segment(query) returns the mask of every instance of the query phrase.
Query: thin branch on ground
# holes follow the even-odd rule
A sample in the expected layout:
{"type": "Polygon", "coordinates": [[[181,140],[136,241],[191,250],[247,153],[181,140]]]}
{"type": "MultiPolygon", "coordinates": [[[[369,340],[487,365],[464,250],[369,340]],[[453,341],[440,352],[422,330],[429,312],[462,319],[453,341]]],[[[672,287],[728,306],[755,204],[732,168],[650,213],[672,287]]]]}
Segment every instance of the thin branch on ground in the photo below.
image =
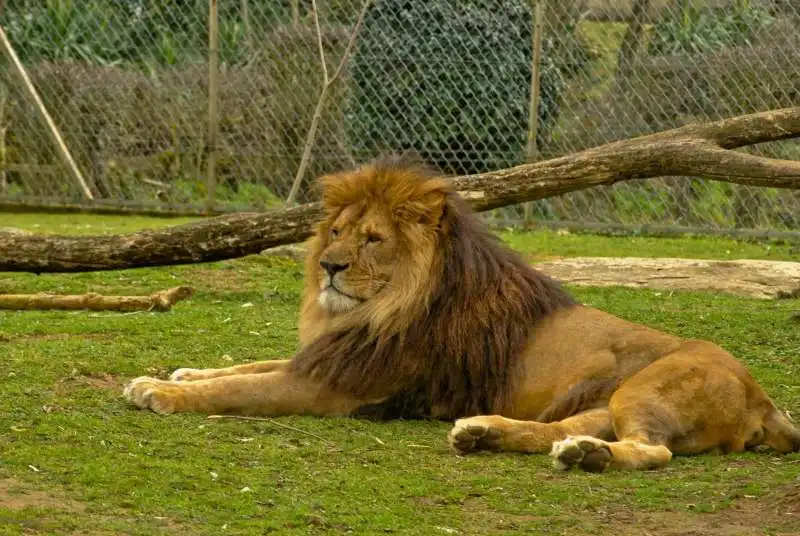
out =
{"type": "Polygon", "coordinates": [[[209,415],[207,419],[222,419],[241,420],[261,422],[266,422],[279,427],[283,428],[305,435],[315,438],[333,446],[337,446],[335,443],[321,436],[277,421],[271,418],[234,415],[209,415]]]}

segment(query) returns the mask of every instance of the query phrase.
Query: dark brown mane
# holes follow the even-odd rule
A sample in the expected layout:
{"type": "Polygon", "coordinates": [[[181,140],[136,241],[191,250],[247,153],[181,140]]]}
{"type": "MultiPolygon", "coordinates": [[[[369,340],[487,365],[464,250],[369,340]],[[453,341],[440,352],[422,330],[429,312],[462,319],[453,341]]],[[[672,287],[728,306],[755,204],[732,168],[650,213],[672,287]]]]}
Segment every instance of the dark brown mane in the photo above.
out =
{"type": "Polygon", "coordinates": [[[376,335],[365,325],[325,333],[302,349],[291,362],[290,370],[323,382],[335,390],[345,391],[359,397],[384,401],[362,409],[359,414],[383,418],[406,417],[431,417],[448,419],[477,414],[498,412],[509,405],[506,395],[511,391],[511,382],[521,374],[521,354],[537,321],[558,309],[577,303],[555,281],[535,270],[516,253],[500,242],[472,212],[464,200],[455,192],[446,192],[446,203],[439,234],[441,260],[437,272],[430,275],[435,284],[426,312],[409,322],[405,332],[376,335]]]}

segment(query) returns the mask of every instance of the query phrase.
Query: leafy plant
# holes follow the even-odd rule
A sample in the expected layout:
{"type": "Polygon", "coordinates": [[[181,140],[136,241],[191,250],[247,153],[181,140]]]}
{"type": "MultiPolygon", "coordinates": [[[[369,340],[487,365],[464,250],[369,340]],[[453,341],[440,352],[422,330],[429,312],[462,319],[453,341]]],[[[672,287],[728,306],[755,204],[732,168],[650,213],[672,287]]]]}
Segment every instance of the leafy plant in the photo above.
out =
{"type": "MultiPolygon", "coordinates": [[[[207,54],[208,0],[16,0],[7,4],[3,12],[2,23],[23,62],[28,63],[44,60],[78,60],[100,65],[125,63],[153,68],[158,65],[175,65],[203,61],[207,54]]],[[[225,0],[219,2],[220,42],[223,61],[227,63],[240,63],[249,59],[247,50],[242,46],[245,42],[242,17],[241,0],[225,0]]],[[[265,32],[280,24],[289,8],[282,5],[265,9],[251,9],[248,15],[251,28],[265,32]]]]}
{"type": "Polygon", "coordinates": [[[728,47],[746,45],[750,44],[754,35],[774,22],[774,18],[765,9],[752,5],[751,0],[737,0],[733,5],[722,8],[699,8],[694,6],[687,0],[681,0],[673,18],[654,26],[654,32],[648,48],[650,55],[672,54],[685,52],[695,54],[718,50],[728,47]]]}

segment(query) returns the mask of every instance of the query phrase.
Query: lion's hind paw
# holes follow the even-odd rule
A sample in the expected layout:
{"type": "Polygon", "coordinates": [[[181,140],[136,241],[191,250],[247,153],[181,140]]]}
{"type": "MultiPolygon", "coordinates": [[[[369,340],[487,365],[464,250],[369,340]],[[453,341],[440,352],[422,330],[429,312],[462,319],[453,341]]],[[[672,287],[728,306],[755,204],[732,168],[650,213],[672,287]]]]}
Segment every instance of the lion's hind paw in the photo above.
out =
{"type": "Polygon", "coordinates": [[[554,442],[550,454],[554,459],[554,466],[559,469],[568,470],[577,465],[583,470],[591,472],[603,472],[610,466],[613,456],[609,444],[602,440],[589,436],[568,436],[565,440],[554,442]]]}

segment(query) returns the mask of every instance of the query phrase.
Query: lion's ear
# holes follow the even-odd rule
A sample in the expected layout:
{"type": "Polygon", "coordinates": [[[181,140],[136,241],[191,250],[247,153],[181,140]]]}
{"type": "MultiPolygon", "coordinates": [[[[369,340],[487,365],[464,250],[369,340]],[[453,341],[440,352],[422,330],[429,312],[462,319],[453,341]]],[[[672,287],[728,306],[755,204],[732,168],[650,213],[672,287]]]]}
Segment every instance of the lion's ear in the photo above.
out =
{"type": "Polygon", "coordinates": [[[440,190],[432,190],[402,205],[395,210],[395,215],[404,221],[426,225],[434,226],[438,226],[443,216],[446,203],[446,193],[440,190]]]}
{"type": "Polygon", "coordinates": [[[329,207],[346,205],[353,194],[352,189],[352,174],[344,173],[325,174],[317,178],[316,186],[320,194],[325,205],[329,207]]]}
{"type": "Polygon", "coordinates": [[[432,226],[438,226],[444,214],[446,203],[446,195],[443,191],[438,190],[428,193],[422,201],[426,208],[424,216],[421,219],[421,223],[426,223],[432,226]]]}

